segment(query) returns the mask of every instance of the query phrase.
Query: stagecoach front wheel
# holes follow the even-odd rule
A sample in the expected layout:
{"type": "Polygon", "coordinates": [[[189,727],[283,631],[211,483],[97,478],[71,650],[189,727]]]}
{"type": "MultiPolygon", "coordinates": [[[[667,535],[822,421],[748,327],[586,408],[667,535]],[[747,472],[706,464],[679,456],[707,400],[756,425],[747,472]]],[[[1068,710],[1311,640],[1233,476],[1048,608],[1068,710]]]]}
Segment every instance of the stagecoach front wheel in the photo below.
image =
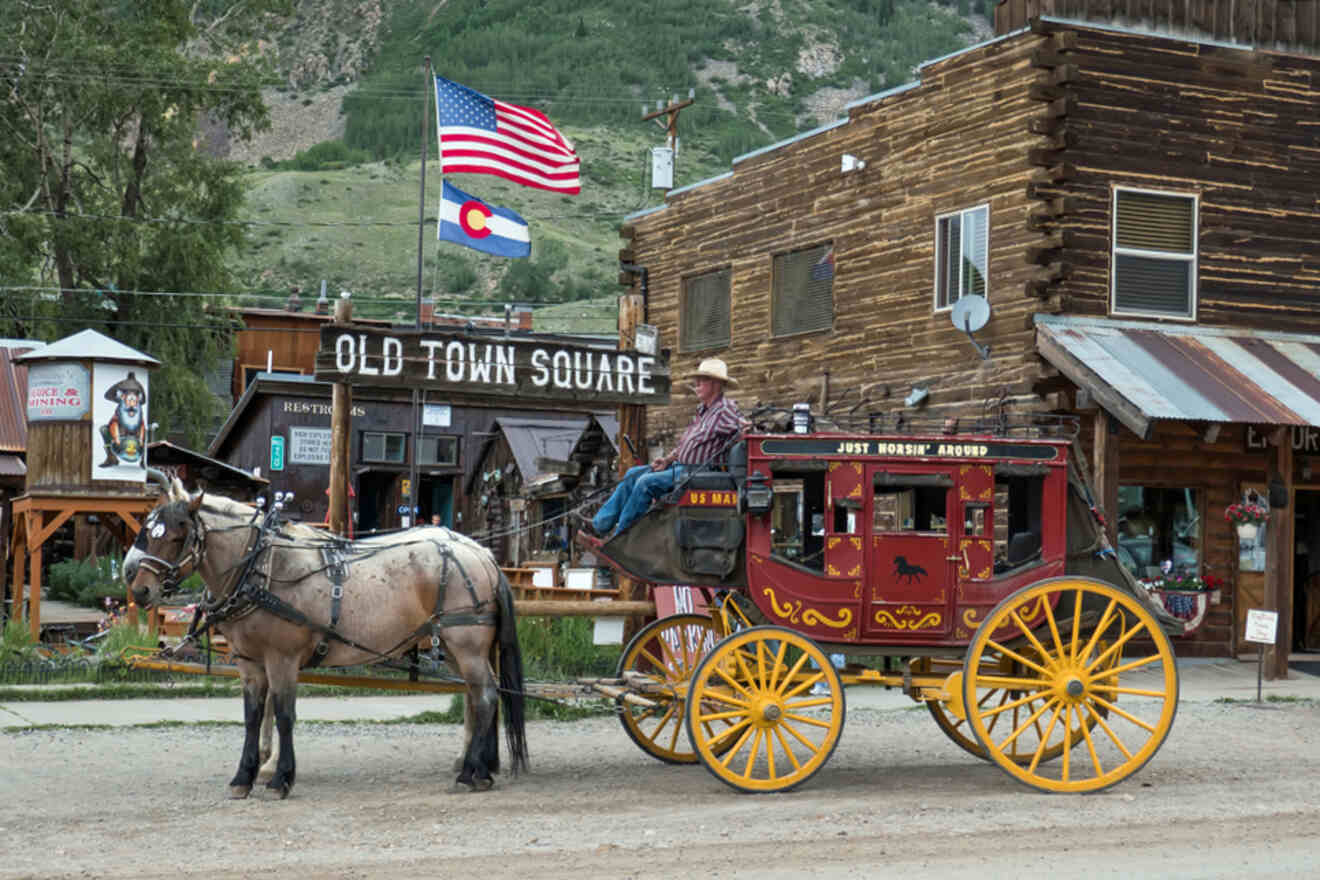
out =
{"type": "Polygon", "coordinates": [[[964,665],[963,696],[968,728],[987,755],[1006,772],[1032,787],[1051,792],[1093,792],[1112,786],[1139,770],[1156,752],[1171,730],[1179,698],[1177,671],[1170,643],[1151,612],[1136,598],[1108,584],[1083,578],[1063,577],[1038,582],[1007,597],[982,622],[969,645],[964,665]]]}
{"type": "MultiPolygon", "coordinates": [[[[639,693],[657,706],[646,707],[620,702],[619,718],[629,737],[646,753],[666,763],[679,764],[696,763],[697,757],[690,744],[685,729],[685,706],[693,670],[718,641],[715,626],[709,616],[685,614],[657,619],[641,629],[628,645],[619,659],[616,675],[640,683],[639,693]]],[[[708,729],[711,736],[728,727],[728,723],[714,723],[708,729]]]]}
{"type": "Polygon", "coordinates": [[[699,665],[693,676],[686,711],[689,737],[698,757],[710,772],[730,786],[744,792],[772,792],[788,790],[806,781],[825,764],[838,742],[846,713],[844,691],[829,658],[813,641],[789,629],[773,626],[759,626],[738,631],[718,643],[699,665]]]}

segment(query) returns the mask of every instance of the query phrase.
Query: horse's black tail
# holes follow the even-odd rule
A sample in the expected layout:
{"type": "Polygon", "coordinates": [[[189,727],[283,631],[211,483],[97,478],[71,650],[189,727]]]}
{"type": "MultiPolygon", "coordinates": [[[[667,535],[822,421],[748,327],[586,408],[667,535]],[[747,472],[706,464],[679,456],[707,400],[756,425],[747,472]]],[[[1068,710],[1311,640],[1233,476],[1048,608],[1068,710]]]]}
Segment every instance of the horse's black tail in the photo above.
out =
{"type": "Polygon", "coordinates": [[[512,773],[516,775],[519,771],[526,769],[528,760],[525,731],[524,688],[523,667],[514,611],[511,587],[504,573],[500,570],[497,597],[499,605],[499,618],[498,623],[500,692],[505,718],[505,729],[512,773]]]}

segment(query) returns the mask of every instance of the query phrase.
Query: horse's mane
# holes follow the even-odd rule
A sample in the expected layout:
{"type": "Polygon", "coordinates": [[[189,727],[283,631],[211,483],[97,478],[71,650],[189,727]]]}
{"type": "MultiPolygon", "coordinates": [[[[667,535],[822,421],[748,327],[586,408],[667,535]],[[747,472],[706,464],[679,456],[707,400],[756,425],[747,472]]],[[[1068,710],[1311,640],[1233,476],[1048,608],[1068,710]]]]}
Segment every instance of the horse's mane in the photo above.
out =
{"type": "MultiPolygon", "coordinates": [[[[251,520],[257,509],[253,506],[222,495],[205,494],[200,508],[204,511],[219,515],[232,520],[251,520]]],[[[325,533],[301,522],[287,521],[282,524],[282,529],[287,530],[293,537],[318,538],[325,538],[325,533]]]]}

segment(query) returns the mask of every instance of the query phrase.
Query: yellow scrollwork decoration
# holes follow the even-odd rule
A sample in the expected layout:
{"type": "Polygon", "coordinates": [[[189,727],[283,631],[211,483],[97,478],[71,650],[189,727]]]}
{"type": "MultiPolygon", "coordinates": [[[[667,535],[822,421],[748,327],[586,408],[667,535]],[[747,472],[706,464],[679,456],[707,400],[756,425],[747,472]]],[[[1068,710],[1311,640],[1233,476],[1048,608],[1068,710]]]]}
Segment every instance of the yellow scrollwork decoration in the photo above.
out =
{"type": "Polygon", "coordinates": [[[772,588],[764,587],[763,592],[769,599],[772,609],[777,616],[792,623],[798,623],[800,618],[802,623],[809,626],[817,626],[822,625],[837,629],[845,628],[852,620],[852,612],[846,608],[839,609],[838,619],[830,619],[819,610],[809,607],[804,609],[801,600],[790,600],[781,606],[772,588]]]}
{"type": "MultiPolygon", "coordinates": [[[[899,630],[909,629],[915,631],[920,629],[939,626],[942,621],[942,615],[938,612],[930,612],[919,618],[913,619],[900,619],[885,610],[878,610],[875,615],[875,623],[899,630]]],[[[902,613],[902,609],[898,609],[899,613],[902,613]]]]}

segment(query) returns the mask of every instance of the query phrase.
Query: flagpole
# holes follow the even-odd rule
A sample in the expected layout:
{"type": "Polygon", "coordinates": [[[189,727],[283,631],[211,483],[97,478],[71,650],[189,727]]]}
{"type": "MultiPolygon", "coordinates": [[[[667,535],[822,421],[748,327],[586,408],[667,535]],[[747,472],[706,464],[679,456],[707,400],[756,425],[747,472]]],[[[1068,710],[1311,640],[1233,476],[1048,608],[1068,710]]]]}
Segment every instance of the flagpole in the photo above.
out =
{"type": "Polygon", "coordinates": [[[434,95],[434,80],[431,74],[431,56],[425,56],[424,63],[427,84],[422,130],[421,167],[420,182],[416,298],[416,329],[421,330],[422,310],[423,256],[423,235],[425,215],[425,195],[426,167],[429,150],[429,107],[434,95]]]}
{"type": "MultiPolygon", "coordinates": [[[[426,82],[422,131],[421,166],[419,193],[419,210],[416,299],[416,327],[419,332],[422,327],[422,300],[425,197],[426,166],[429,150],[429,107],[433,98],[434,80],[431,74],[431,56],[425,56],[424,63],[426,82]]],[[[409,523],[414,526],[419,524],[415,518],[421,516],[417,502],[418,490],[418,456],[420,452],[421,424],[418,402],[418,393],[415,387],[412,391],[412,413],[413,441],[410,459],[408,498],[406,502],[409,509],[409,523]]]]}

